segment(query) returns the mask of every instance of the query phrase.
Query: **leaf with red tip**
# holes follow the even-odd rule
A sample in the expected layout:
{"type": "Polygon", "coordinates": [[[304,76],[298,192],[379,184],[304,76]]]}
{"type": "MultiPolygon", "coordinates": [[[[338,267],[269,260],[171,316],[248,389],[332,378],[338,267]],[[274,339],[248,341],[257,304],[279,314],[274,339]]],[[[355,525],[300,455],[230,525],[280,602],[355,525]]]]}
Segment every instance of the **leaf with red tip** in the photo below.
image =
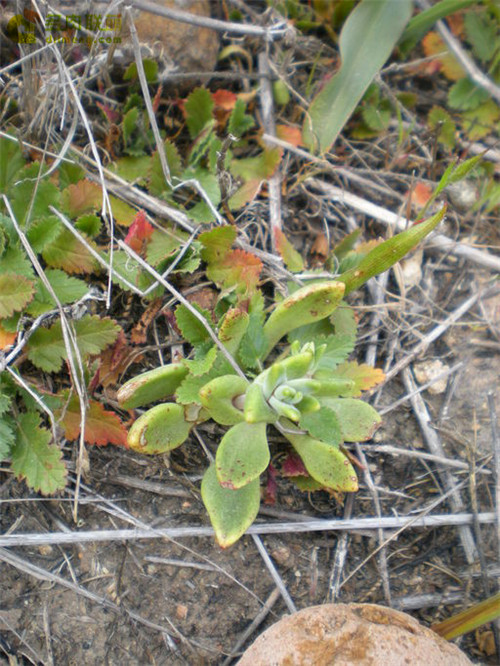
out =
{"type": "MultiPolygon", "coordinates": [[[[111,444],[122,446],[126,446],[127,436],[127,429],[116,413],[110,411],[106,411],[103,405],[99,402],[90,399],[86,413],[84,438],[86,443],[101,446],[111,444]]],[[[61,424],[64,429],[66,439],[70,440],[74,440],[78,438],[80,434],[80,421],[81,417],[79,401],[77,396],[73,396],[69,402],[61,420],[61,424]]]]}
{"type": "Polygon", "coordinates": [[[290,453],[287,457],[283,463],[281,470],[283,476],[287,477],[306,476],[308,475],[308,473],[301,458],[297,455],[290,453]]]}

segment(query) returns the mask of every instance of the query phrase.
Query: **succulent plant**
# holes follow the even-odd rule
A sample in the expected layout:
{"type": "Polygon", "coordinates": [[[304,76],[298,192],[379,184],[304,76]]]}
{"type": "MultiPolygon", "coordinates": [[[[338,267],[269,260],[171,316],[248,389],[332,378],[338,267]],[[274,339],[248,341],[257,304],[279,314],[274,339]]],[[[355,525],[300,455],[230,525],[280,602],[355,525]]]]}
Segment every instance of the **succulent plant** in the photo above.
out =
{"type": "Polygon", "coordinates": [[[295,481],[298,486],[310,490],[355,491],[358,487],[357,477],[343,443],[370,439],[381,418],[372,407],[360,399],[361,393],[380,382],[384,376],[381,370],[346,360],[355,345],[356,325],[352,311],[342,303],[343,297],[398,261],[439,224],[444,214],[444,208],[434,216],[379,244],[367,253],[355,253],[336,280],[320,280],[298,289],[276,305],[268,317],[264,312],[264,297],[256,287],[260,269],[251,263],[252,255],[228,251],[236,233],[229,227],[218,227],[201,235],[204,246],[202,257],[207,263],[207,275],[227,291],[233,289],[236,306],[228,308],[213,331],[211,312],[180,306],[175,310],[176,322],[185,340],[193,346],[195,357],[146,372],[128,381],[117,394],[123,408],[134,409],[172,396],[174,400],[153,407],[139,416],[129,431],[128,444],[132,449],[149,454],[167,452],[179,446],[187,439],[193,426],[209,419],[229,428],[221,440],[214,460],[203,477],[201,493],[220,545],[226,547],[237,541],[255,519],[260,505],[260,476],[269,466],[270,454],[267,436],[270,426],[276,427],[290,443],[303,464],[295,481]],[[285,335],[290,345],[275,360],[265,363],[285,335]]]}
{"type": "Polygon", "coordinates": [[[258,298],[251,300],[248,313],[240,308],[230,308],[221,320],[218,330],[220,345],[237,359],[246,372],[239,374],[226,358],[222,350],[208,340],[190,312],[182,305],[176,311],[177,320],[186,338],[195,344],[195,358],[165,366],[139,375],[122,386],[117,395],[122,406],[131,409],[174,395],[175,401],[158,404],[145,412],[135,421],[128,435],[128,444],[132,449],[150,454],[169,451],[184,443],[194,425],[212,419],[221,425],[230,427],[220,441],[214,461],[204,475],[200,492],[221,546],[229,546],[240,537],[256,517],[260,502],[259,477],[269,466],[270,454],[267,436],[271,424],[289,440],[316,486],[338,491],[356,491],[358,486],[357,476],[342,446],[343,442],[369,439],[380,422],[380,417],[372,407],[356,397],[360,394],[360,376],[366,381],[366,372],[375,382],[383,377],[381,371],[351,363],[342,363],[354,346],[354,331],[338,334],[334,316],[345,290],[345,284],[337,281],[324,281],[300,289],[278,304],[266,320],[258,298]],[[285,335],[293,336],[295,330],[295,337],[283,355],[263,369],[267,356],[285,335]],[[313,339],[301,342],[310,335],[313,339]]]}

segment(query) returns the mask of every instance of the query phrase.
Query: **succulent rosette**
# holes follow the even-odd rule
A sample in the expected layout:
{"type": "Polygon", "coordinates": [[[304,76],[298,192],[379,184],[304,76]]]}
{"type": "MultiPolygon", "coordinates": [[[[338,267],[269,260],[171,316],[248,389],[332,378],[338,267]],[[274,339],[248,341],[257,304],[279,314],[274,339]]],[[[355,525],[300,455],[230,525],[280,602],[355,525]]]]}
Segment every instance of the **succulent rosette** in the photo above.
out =
{"type": "Polygon", "coordinates": [[[270,426],[279,430],[295,450],[316,487],[339,491],[355,491],[358,487],[357,477],[342,443],[369,439],[380,422],[380,417],[372,407],[358,398],[369,374],[372,386],[384,376],[380,371],[344,361],[354,346],[355,328],[352,317],[349,333],[338,333],[339,325],[334,315],[344,294],[345,284],[337,281],[323,281],[299,289],[278,304],[266,319],[258,299],[251,300],[248,311],[231,307],[218,324],[218,347],[197,328],[190,312],[181,305],[176,312],[177,322],[185,337],[195,346],[195,357],[146,372],[132,379],[121,387],[117,397],[124,408],[132,409],[173,396],[175,401],[157,404],[139,416],[129,431],[128,443],[131,448],[149,454],[167,452],[179,446],[188,438],[192,426],[209,419],[229,428],[220,441],[214,461],[204,475],[200,492],[221,546],[233,544],[255,519],[260,505],[260,477],[270,463],[268,436],[270,426]],[[282,355],[265,367],[265,361],[280,340],[287,334],[291,343],[282,355]],[[237,373],[238,366],[227,362],[229,353],[245,372],[237,373]]]}

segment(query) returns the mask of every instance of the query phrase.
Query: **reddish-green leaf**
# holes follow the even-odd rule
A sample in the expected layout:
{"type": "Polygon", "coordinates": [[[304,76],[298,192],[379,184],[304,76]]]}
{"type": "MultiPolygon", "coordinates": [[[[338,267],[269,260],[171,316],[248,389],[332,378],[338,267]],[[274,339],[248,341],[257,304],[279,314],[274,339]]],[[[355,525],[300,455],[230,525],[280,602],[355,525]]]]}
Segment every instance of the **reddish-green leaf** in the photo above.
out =
{"type": "Polygon", "coordinates": [[[0,318],[5,318],[9,317],[15,312],[21,311],[32,299],[34,292],[34,286],[33,282],[22,276],[9,273],[0,275],[0,318]]]}
{"type": "MultiPolygon", "coordinates": [[[[86,411],[84,439],[87,443],[101,446],[111,444],[126,446],[127,438],[127,429],[116,413],[110,411],[106,411],[102,404],[94,400],[90,400],[86,411]]],[[[64,429],[66,439],[71,440],[76,440],[80,434],[80,420],[81,418],[79,401],[77,396],[73,396],[62,415],[61,424],[64,429]]]]}
{"type": "MultiPolygon", "coordinates": [[[[90,273],[94,271],[97,265],[96,261],[88,249],[67,229],[63,229],[57,238],[46,246],[42,253],[43,258],[50,267],[63,269],[69,273],[90,273]]],[[[87,239],[87,242],[92,245],[92,242],[87,239]]]]}
{"type": "Polygon", "coordinates": [[[384,380],[385,376],[383,371],[379,368],[375,368],[366,364],[359,364],[355,361],[347,361],[338,366],[335,370],[335,374],[333,379],[347,379],[352,380],[354,384],[344,395],[347,397],[356,397],[360,396],[362,391],[368,390],[375,386],[384,380]]]}

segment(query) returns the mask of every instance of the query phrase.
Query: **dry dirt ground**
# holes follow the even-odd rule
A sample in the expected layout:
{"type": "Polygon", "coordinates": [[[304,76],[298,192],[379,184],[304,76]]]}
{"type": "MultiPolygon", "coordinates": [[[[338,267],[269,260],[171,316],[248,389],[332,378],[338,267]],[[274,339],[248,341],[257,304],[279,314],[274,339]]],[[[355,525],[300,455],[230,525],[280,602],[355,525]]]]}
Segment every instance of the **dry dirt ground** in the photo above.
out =
{"type": "MultiPolygon", "coordinates": [[[[248,535],[228,550],[220,550],[212,536],[189,534],[209,524],[198,491],[206,460],[194,438],[167,457],[147,458],[118,447],[89,448],[89,471],[80,490],[77,525],[72,521],[74,476],[62,496],[46,499],[32,493],[5,468],[0,471],[0,534],[48,534],[43,543],[1,549],[0,660],[7,664],[41,664],[48,666],[230,664],[263,629],[291,610],[336,600],[380,603],[408,611],[427,626],[494,594],[499,574],[497,533],[492,517],[499,480],[495,478],[493,416],[500,418],[498,379],[500,372],[500,295],[488,286],[492,273],[467,260],[437,249],[423,252],[421,281],[401,294],[399,276],[392,272],[375,323],[368,290],[353,296],[362,335],[355,355],[362,360],[374,332],[377,364],[387,370],[407,358],[406,366],[369,399],[384,413],[383,424],[373,441],[351,449],[361,462],[359,492],[350,497],[318,493],[305,495],[284,478],[280,478],[277,503],[264,507],[256,523],[264,526],[261,537],[248,535]],[[464,529],[445,523],[426,528],[409,523],[402,529],[372,529],[359,524],[351,530],[295,531],[292,523],[315,520],[427,515],[462,514],[476,520],[464,529]],[[55,544],[50,535],[105,530],[160,529],[186,527],[186,533],[170,538],[159,532],[154,539],[121,534],[111,540],[55,544]],[[442,393],[412,390],[413,374],[423,360],[441,360],[449,370],[442,393]],[[476,294],[477,300],[426,345],[426,335],[476,294]],[[459,484],[454,504],[450,503],[449,483],[459,484]],[[470,557],[464,549],[464,541],[476,547],[470,557]],[[274,524],[285,525],[279,533],[267,533],[274,524]]],[[[332,240],[337,242],[353,224],[362,228],[366,239],[386,232],[368,216],[318,194],[302,190],[283,199],[285,227],[297,248],[307,257],[324,219],[330,220],[332,240]]],[[[499,243],[497,221],[452,211],[450,230],[494,252],[499,243]]],[[[342,144],[346,166],[374,169],[384,170],[391,145],[389,132],[374,150],[366,144],[342,144]]],[[[474,663],[496,664],[492,627],[485,627],[457,641],[474,663]]],[[[337,177],[335,182],[394,210],[397,206],[383,195],[337,177]]],[[[253,207],[242,227],[267,218],[267,200],[253,207]]],[[[221,430],[199,427],[199,435],[214,452],[221,430]]],[[[300,158],[290,155],[285,174],[301,170],[300,158]]],[[[306,41],[294,58],[315,52],[314,43],[306,41]]],[[[75,464],[75,444],[64,445],[65,459],[75,464]]],[[[403,193],[412,176],[408,173],[395,183],[403,193]]],[[[282,450],[277,437],[272,452],[278,459],[282,450]]],[[[423,96],[442,93],[429,85],[423,96]]],[[[262,245],[266,233],[258,232],[255,245],[262,245]]],[[[120,303],[112,315],[120,321],[120,303]]]]}

